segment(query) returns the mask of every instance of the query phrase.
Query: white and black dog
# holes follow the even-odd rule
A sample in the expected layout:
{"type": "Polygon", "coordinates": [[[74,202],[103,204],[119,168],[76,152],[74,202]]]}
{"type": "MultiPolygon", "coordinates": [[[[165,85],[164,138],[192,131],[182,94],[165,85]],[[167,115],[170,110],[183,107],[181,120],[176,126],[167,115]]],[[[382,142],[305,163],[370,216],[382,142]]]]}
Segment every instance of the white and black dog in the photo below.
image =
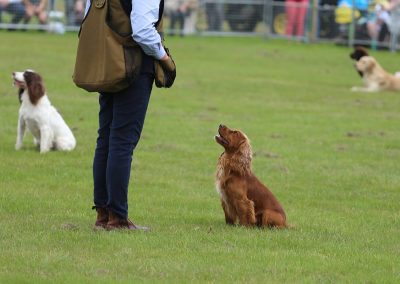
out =
{"type": "Polygon", "coordinates": [[[34,138],[34,142],[40,149],[40,153],[45,153],[52,149],[64,151],[70,151],[74,149],[76,145],[76,140],[72,132],[56,109],[52,106],[46,94],[42,79],[40,75],[32,70],[27,70],[23,72],[13,72],[14,85],[19,88],[19,97],[21,104],[19,111],[18,128],[17,133],[16,150],[21,149],[26,128],[31,132],[34,138]]]}

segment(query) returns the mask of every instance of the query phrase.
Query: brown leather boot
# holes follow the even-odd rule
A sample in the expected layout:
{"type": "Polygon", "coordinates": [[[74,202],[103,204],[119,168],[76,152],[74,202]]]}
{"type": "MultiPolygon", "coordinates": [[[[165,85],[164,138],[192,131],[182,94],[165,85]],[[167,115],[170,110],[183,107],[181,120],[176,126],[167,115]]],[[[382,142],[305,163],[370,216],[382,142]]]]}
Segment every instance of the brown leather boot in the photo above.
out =
{"type": "Polygon", "coordinates": [[[139,226],[134,224],[128,219],[124,219],[122,218],[118,215],[110,210],[109,209],[108,222],[105,228],[108,230],[122,229],[133,230],[138,230],[149,231],[148,227],[139,226]]]}
{"type": "Polygon", "coordinates": [[[92,210],[93,209],[96,209],[97,213],[97,218],[95,223],[94,228],[97,229],[105,228],[108,222],[109,216],[109,212],[107,208],[97,207],[93,206],[92,210]]]}

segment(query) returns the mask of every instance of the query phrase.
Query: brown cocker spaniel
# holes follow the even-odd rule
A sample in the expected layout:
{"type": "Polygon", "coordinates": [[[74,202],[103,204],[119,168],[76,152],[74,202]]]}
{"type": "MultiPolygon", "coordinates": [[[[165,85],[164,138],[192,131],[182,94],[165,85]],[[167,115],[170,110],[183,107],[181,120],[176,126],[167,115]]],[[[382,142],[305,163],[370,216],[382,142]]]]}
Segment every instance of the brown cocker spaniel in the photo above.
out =
{"type": "Polygon", "coordinates": [[[217,189],[220,194],[222,207],[225,214],[225,220],[227,224],[234,225],[238,220],[240,225],[247,226],[271,227],[282,228],[287,227],[285,212],[279,202],[268,188],[262,184],[252,172],[251,161],[252,163],[252,152],[249,140],[245,134],[238,130],[232,130],[221,124],[218,129],[219,135],[215,136],[215,141],[224,147],[224,151],[221,155],[218,161],[216,177],[216,183],[217,189]]]}

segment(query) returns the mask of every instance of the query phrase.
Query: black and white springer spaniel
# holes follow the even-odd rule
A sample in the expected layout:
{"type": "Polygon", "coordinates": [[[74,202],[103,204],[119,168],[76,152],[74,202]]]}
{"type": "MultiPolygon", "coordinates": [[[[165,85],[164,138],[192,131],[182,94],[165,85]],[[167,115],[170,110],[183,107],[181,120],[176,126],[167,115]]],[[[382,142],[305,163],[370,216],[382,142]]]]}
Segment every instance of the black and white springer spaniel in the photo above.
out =
{"type": "Polygon", "coordinates": [[[19,111],[17,138],[15,147],[17,151],[21,149],[26,128],[31,132],[34,138],[34,142],[40,149],[40,153],[46,153],[52,149],[64,151],[70,151],[74,149],[76,145],[76,141],[74,135],[61,116],[51,104],[46,94],[42,79],[40,75],[32,70],[27,70],[23,72],[13,72],[14,85],[19,88],[19,98],[21,105],[19,111]]]}

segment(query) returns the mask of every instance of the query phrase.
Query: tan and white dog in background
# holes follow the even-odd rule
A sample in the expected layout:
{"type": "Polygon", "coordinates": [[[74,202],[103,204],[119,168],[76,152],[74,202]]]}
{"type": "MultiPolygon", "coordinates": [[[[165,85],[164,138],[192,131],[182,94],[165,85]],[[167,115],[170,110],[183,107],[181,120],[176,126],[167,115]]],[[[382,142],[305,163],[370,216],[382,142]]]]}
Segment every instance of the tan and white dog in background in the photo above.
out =
{"type": "Polygon", "coordinates": [[[391,74],[384,70],[376,60],[376,59],[370,56],[362,56],[355,64],[355,66],[358,71],[362,73],[362,78],[364,83],[364,87],[352,87],[352,91],[372,92],[385,91],[383,90],[394,91],[400,91],[400,76],[391,74]]]}
{"type": "Polygon", "coordinates": [[[34,138],[34,142],[40,149],[40,153],[46,153],[52,149],[64,151],[69,151],[74,149],[76,145],[76,140],[72,132],[56,109],[52,106],[46,94],[41,76],[37,73],[31,70],[27,70],[23,72],[13,72],[14,85],[19,88],[19,92],[21,105],[19,111],[17,138],[15,147],[17,151],[21,149],[26,128],[31,132],[34,138]]]}

